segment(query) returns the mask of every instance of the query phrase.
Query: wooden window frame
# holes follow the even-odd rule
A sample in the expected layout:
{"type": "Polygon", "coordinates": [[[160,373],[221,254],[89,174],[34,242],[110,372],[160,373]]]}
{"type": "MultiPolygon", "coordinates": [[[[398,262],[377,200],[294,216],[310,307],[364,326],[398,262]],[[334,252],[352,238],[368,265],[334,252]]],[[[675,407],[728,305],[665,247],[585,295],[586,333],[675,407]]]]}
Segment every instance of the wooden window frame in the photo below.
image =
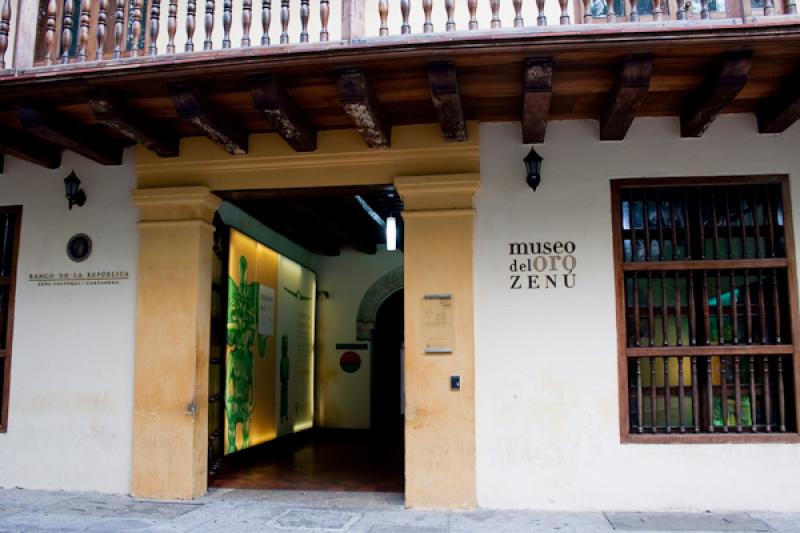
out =
{"type": "MultiPolygon", "coordinates": [[[[800,328],[798,324],[798,292],[791,198],[788,175],[781,174],[761,175],[651,178],[634,178],[612,179],[610,183],[611,193],[611,206],[617,338],[618,388],[620,442],[642,444],[787,443],[800,443],[800,432],[772,433],[699,433],[640,434],[631,432],[629,389],[625,282],[623,265],[622,218],[620,205],[621,191],[630,188],[660,188],[672,186],[726,186],[780,184],[783,209],[788,294],[792,343],[785,346],[791,348],[792,370],[790,377],[793,381],[794,397],[794,411],[796,419],[800,419],[800,357],[797,352],[800,345],[800,328]]],[[[696,347],[697,356],[706,351],[718,353],[731,347],[721,348],[696,347]]],[[[751,345],[760,352],[766,351],[759,345],[751,345]]],[[[767,345],[768,350],[785,347],[767,345]]],[[[795,428],[800,427],[800,420],[795,420],[795,428]]],[[[741,351],[749,346],[738,346],[741,351]]]]}
{"type": "Polygon", "coordinates": [[[0,372],[3,372],[3,386],[1,391],[0,416],[0,433],[5,433],[8,428],[8,409],[10,385],[10,378],[14,317],[14,310],[20,234],[22,215],[22,206],[0,206],[0,213],[11,213],[15,215],[15,224],[13,236],[11,263],[11,275],[0,279],[0,284],[9,286],[8,301],[8,315],[6,327],[6,349],[2,352],[3,356],[0,359],[0,372]]]}

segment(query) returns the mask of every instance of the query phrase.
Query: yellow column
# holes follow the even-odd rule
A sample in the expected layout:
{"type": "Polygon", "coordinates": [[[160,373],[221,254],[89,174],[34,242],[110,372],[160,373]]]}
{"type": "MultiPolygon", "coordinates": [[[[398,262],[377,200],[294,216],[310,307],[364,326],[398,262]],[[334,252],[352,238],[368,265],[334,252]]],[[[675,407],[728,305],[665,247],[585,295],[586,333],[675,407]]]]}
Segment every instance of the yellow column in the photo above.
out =
{"type": "Polygon", "coordinates": [[[406,504],[410,507],[470,508],[476,506],[475,451],[475,386],[473,319],[473,221],[472,199],[481,179],[476,173],[458,175],[404,177],[395,179],[396,187],[404,202],[405,344],[405,395],[406,403],[405,432],[406,504]],[[423,301],[425,294],[452,295],[454,344],[452,353],[445,355],[425,355],[425,332],[422,315],[423,301]],[[461,377],[461,391],[450,391],[450,376],[461,377]]]}
{"type": "Polygon", "coordinates": [[[133,199],[140,211],[133,439],[132,475],[132,492],[135,496],[155,498],[189,498],[205,493],[207,486],[208,374],[213,227],[211,221],[220,201],[205,186],[134,190],[133,199]]]}

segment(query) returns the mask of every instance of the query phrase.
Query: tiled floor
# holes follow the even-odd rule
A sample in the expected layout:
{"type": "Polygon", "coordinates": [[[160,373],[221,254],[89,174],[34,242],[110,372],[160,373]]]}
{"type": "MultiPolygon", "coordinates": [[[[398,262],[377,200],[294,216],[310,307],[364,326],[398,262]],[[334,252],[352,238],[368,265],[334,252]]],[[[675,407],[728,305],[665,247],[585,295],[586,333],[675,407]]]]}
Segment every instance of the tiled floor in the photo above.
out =
{"type": "Polygon", "coordinates": [[[304,434],[266,444],[228,457],[211,486],[231,488],[377,492],[402,492],[404,488],[403,463],[403,441],[401,433],[379,434],[368,431],[354,430],[313,430],[304,434]]]}

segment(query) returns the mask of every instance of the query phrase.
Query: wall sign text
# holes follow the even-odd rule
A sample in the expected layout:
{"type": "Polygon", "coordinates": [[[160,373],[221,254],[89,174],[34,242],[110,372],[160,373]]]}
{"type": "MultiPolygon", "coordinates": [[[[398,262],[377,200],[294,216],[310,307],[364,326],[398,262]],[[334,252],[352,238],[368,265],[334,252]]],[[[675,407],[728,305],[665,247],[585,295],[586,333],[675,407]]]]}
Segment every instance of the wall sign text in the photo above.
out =
{"type": "Polygon", "coordinates": [[[575,269],[577,265],[577,260],[575,256],[576,246],[573,241],[539,241],[535,242],[514,242],[508,243],[509,257],[509,288],[513,290],[525,290],[556,289],[561,288],[570,289],[575,287],[576,280],[575,269]]]}

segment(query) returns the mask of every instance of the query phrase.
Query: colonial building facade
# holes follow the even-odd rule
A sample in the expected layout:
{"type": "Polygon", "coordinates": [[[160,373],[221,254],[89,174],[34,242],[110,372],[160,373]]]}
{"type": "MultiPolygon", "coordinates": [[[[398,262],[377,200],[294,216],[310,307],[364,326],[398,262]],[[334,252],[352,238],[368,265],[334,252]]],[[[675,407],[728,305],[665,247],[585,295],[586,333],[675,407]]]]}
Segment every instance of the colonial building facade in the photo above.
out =
{"type": "Polygon", "coordinates": [[[248,376],[226,374],[238,345],[230,337],[253,327],[242,353],[247,360],[273,357],[270,438],[305,429],[299,411],[316,427],[367,428],[374,425],[376,355],[368,356],[377,309],[390,294],[404,290],[403,400],[405,501],[412,507],[699,510],[716,509],[797,510],[800,470],[797,274],[793,212],[798,204],[800,24],[794,3],[645,1],[587,2],[365,2],[361,0],[205,4],[202,17],[195,2],[3,0],[0,12],[0,148],[4,162],[0,182],[0,486],[116,492],[155,498],[190,498],[205,493],[215,458],[251,439],[234,421],[229,443],[221,421],[231,410],[233,389],[252,386],[248,376]],[[315,279],[308,289],[254,287],[252,321],[220,308],[223,297],[244,293],[256,263],[219,260],[233,230],[263,244],[315,279]],[[264,306],[287,295],[310,306],[303,323],[284,326],[264,306]],[[299,373],[294,341],[308,335],[307,393],[285,388],[299,373]],[[400,222],[402,252],[388,252],[384,234],[390,218],[400,222]],[[524,165],[533,147],[542,160],[539,169],[524,165]]]}

